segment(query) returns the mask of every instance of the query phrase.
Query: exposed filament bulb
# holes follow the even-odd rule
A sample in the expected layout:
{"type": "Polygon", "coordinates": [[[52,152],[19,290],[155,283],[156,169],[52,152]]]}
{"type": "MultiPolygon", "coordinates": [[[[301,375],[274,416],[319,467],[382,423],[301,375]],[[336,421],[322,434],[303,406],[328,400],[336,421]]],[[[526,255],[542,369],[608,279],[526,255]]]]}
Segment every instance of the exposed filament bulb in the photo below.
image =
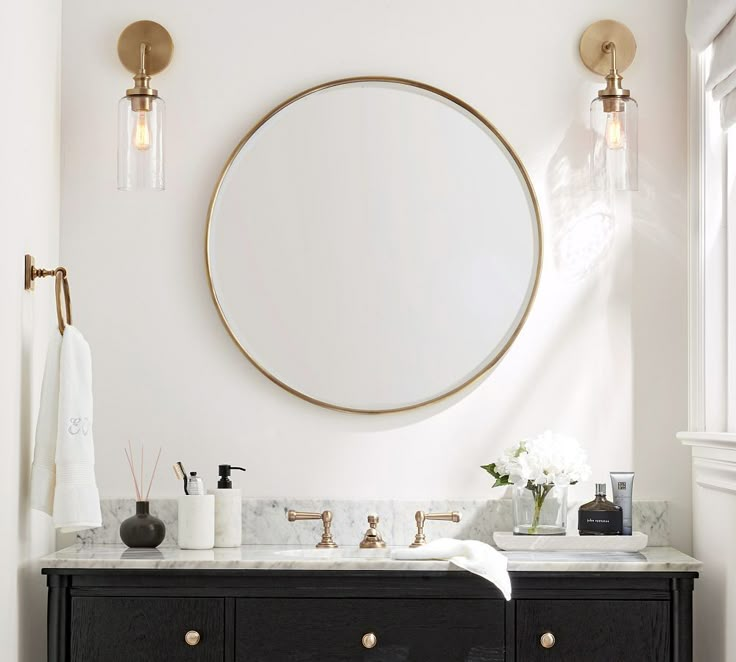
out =
{"type": "Polygon", "coordinates": [[[606,114],[605,138],[608,149],[615,150],[621,149],[625,147],[626,141],[625,131],[620,112],[615,111],[606,114]]]}
{"type": "Polygon", "coordinates": [[[148,113],[144,111],[139,111],[137,115],[135,131],[134,130],[133,143],[135,148],[141,151],[148,150],[151,144],[151,139],[150,130],[148,122],[148,113]]]}

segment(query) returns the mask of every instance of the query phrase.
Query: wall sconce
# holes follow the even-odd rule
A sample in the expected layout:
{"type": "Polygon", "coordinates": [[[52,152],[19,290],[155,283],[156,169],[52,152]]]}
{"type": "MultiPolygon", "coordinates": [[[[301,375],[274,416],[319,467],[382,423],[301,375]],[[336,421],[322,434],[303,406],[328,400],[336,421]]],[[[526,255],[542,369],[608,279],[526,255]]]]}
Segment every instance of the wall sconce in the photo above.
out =
{"type": "Polygon", "coordinates": [[[118,42],[118,55],[125,68],[133,74],[134,85],[119,102],[118,125],[118,190],[163,190],[165,186],[163,152],[163,140],[164,102],[150,85],[151,76],[163,71],[170,62],[173,50],[173,42],[167,30],[157,23],[150,21],[138,21],[127,26],[120,36],[118,42]]]}
{"type": "Polygon", "coordinates": [[[623,89],[621,73],[633,62],[636,51],[636,43],[632,32],[623,24],[610,20],[603,20],[590,25],[582,35],[579,48],[582,61],[588,69],[605,77],[606,85],[592,102],[590,108],[591,127],[593,138],[592,152],[590,160],[592,185],[594,189],[613,188],[619,190],[638,190],[638,104],[627,89],[623,89]]]}

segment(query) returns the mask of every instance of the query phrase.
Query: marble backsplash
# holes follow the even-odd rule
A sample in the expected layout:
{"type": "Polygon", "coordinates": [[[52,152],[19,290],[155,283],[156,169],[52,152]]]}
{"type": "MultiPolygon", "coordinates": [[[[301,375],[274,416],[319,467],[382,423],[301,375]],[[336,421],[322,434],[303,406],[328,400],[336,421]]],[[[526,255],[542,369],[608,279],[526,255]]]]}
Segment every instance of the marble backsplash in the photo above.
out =
{"type": "MultiPolygon", "coordinates": [[[[288,509],[319,512],[330,509],[333,513],[333,536],[339,546],[357,546],[365,533],[368,513],[377,513],[380,518],[379,529],[388,545],[407,545],[412,542],[416,530],[414,516],[417,509],[432,512],[460,511],[463,519],[458,523],[432,521],[426,523],[425,532],[428,539],[447,537],[478,540],[491,543],[494,530],[510,531],[512,526],[511,499],[485,500],[450,500],[420,501],[398,500],[326,500],[287,498],[251,498],[243,500],[242,520],[243,528],[243,544],[314,545],[319,541],[322,529],[320,521],[287,522],[286,513],[288,509]]],[[[670,544],[669,505],[663,501],[634,501],[633,528],[649,535],[649,546],[666,546],[670,544]]],[[[113,544],[120,542],[118,531],[120,523],[135,512],[134,501],[129,499],[102,499],[102,527],[78,533],[74,542],[113,544]]],[[[151,513],[163,520],[168,530],[163,545],[177,545],[177,499],[162,499],[151,501],[151,513]]],[[[570,503],[568,526],[574,530],[580,503],[570,503]]]]}

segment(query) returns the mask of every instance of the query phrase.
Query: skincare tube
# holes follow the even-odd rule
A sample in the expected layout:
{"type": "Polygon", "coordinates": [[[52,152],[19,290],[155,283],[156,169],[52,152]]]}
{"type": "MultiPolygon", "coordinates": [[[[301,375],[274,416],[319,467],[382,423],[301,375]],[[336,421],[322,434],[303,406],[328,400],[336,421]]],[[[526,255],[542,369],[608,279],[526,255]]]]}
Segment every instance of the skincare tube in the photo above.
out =
{"type": "Polygon", "coordinates": [[[623,535],[632,535],[632,500],[634,472],[611,472],[612,494],[613,502],[622,508],[623,512],[623,535]]]}

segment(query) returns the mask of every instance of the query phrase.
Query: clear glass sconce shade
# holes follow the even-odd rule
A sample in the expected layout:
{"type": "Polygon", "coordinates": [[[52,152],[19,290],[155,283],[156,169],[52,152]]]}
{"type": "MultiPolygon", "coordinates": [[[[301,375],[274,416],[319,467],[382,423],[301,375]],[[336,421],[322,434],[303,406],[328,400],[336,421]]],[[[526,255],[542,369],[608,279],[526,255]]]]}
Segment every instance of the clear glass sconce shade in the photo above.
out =
{"type": "Polygon", "coordinates": [[[629,97],[597,97],[590,105],[593,146],[591,160],[591,173],[592,185],[594,189],[638,190],[638,106],[636,101],[629,97]]]}
{"type": "Polygon", "coordinates": [[[147,97],[127,96],[120,99],[118,117],[118,189],[127,191],[138,190],[163,190],[165,186],[163,155],[163,127],[165,104],[160,97],[147,97]]]}

